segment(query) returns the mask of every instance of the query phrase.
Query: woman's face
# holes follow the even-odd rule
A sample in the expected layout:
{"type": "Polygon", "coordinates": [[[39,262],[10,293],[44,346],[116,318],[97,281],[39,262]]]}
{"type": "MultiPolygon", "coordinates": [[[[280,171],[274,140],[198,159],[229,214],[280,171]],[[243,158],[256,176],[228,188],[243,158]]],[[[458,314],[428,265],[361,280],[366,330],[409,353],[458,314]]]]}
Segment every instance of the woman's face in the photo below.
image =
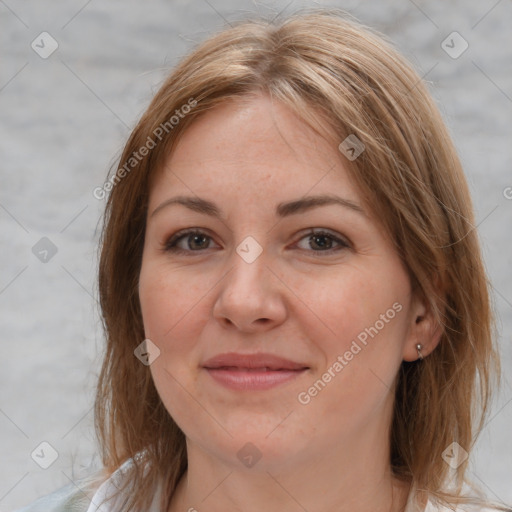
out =
{"type": "Polygon", "coordinates": [[[386,444],[391,420],[394,380],[403,359],[416,360],[414,323],[419,309],[411,295],[410,281],[400,259],[378,222],[370,215],[344,167],[344,156],[283,106],[261,96],[242,103],[228,102],[206,113],[187,129],[165,166],[152,183],[139,288],[145,334],[161,351],[149,368],[166,409],[186,435],[189,447],[228,464],[269,469],[339,452],[340,457],[386,444]],[[271,360],[270,355],[287,361],[271,360]],[[339,202],[323,200],[337,197],[339,202]]]}

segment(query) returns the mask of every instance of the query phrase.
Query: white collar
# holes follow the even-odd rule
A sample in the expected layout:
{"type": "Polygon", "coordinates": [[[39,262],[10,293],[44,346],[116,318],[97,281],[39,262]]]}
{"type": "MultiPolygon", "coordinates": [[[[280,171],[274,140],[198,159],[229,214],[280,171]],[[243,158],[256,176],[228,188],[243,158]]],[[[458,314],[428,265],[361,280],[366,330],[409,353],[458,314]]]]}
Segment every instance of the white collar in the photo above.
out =
{"type": "MultiPolygon", "coordinates": [[[[121,512],[121,507],[125,493],[121,494],[113,499],[112,497],[119,493],[120,489],[124,483],[128,470],[133,467],[133,459],[128,459],[105,481],[99,487],[92,498],[89,506],[86,512],[121,512]],[[111,499],[103,503],[107,497],[111,499]]],[[[147,512],[159,512],[159,503],[162,490],[159,485],[152,503],[147,512]]],[[[127,489],[128,493],[131,490],[127,489]]]]}
{"type": "MultiPolygon", "coordinates": [[[[113,496],[118,493],[124,478],[126,477],[126,473],[133,465],[133,460],[129,459],[124,463],[104,482],[100,486],[92,498],[89,506],[86,512],[121,512],[121,505],[123,494],[102,504],[105,499],[113,496]]],[[[446,511],[451,512],[451,510],[441,505],[437,505],[429,499],[424,509],[420,511],[415,503],[413,498],[415,493],[411,492],[407,501],[405,512],[441,512],[446,511]]],[[[147,512],[159,512],[159,506],[162,487],[159,486],[152,503],[147,512]]]]}

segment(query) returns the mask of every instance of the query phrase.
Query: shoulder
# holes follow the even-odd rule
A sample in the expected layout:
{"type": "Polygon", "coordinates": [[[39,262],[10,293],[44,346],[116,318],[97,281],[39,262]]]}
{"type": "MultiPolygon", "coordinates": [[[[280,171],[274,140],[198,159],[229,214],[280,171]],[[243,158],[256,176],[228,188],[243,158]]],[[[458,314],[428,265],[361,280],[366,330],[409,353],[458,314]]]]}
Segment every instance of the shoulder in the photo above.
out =
{"type": "MultiPolygon", "coordinates": [[[[56,491],[37,500],[25,507],[14,512],[120,512],[124,507],[119,503],[122,497],[119,493],[120,488],[129,475],[130,471],[133,467],[133,459],[127,459],[117,470],[108,475],[103,469],[90,476],[69,484],[56,491]]],[[[162,489],[160,484],[151,506],[149,512],[158,511],[158,500],[162,489]]]]}
{"type": "Polygon", "coordinates": [[[58,489],[51,493],[39,498],[28,505],[13,512],[88,512],[92,509],[92,504],[99,488],[101,488],[108,476],[104,469],[100,469],[90,475],[72,482],[58,489]]]}
{"type": "Polygon", "coordinates": [[[72,483],[40,498],[28,505],[14,512],[87,512],[90,505],[91,501],[83,491],[76,485],[72,483]]]}

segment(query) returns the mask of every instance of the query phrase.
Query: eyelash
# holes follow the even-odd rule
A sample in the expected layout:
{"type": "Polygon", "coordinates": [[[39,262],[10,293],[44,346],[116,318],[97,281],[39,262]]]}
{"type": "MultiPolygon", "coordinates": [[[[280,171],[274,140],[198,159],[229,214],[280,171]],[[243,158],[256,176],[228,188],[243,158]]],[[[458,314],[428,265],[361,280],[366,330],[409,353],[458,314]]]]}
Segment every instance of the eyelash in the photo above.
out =
{"type": "MultiPolygon", "coordinates": [[[[209,240],[213,239],[203,231],[196,229],[187,229],[189,230],[180,231],[173,235],[165,244],[163,250],[165,252],[171,252],[179,255],[183,255],[191,253],[199,253],[203,252],[203,249],[197,250],[187,250],[176,247],[176,245],[181,239],[191,235],[198,235],[200,236],[205,235],[209,240]]],[[[320,253],[319,257],[321,253],[331,255],[342,250],[351,248],[351,244],[346,240],[338,237],[324,230],[312,230],[304,235],[298,240],[300,241],[305,238],[314,236],[321,237],[327,237],[340,245],[339,249],[332,249],[316,251],[306,251],[307,252],[320,253]]]]}

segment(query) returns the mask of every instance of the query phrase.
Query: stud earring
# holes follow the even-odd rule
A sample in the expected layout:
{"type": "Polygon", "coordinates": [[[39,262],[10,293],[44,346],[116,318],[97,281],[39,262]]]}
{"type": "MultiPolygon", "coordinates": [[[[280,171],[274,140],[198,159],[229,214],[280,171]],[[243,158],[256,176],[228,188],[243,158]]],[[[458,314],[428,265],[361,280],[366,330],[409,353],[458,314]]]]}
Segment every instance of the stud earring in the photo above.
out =
{"type": "Polygon", "coordinates": [[[422,348],[422,344],[417,344],[416,347],[418,354],[419,360],[423,360],[423,356],[421,352],[422,348]]]}

